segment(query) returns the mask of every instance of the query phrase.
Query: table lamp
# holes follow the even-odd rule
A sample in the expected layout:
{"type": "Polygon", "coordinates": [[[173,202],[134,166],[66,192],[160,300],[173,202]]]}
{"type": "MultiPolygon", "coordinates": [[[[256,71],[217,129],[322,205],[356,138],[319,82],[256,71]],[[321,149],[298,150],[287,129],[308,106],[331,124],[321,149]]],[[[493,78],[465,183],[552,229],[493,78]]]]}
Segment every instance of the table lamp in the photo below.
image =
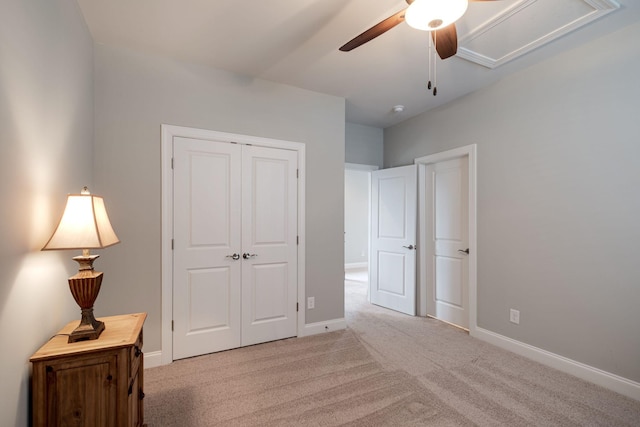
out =
{"type": "Polygon", "coordinates": [[[79,263],[79,272],[68,280],[71,292],[75,300],[81,309],[82,316],[79,326],[70,333],[68,342],[97,339],[105,327],[104,323],[95,319],[93,312],[93,306],[101,287],[103,273],[94,271],[93,262],[100,255],[90,254],[90,249],[104,248],[120,242],[110,223],[102,197],[90,194],[86,185],[80,194],[69,194],[64,212],[55,231],[42,250],[58,250],[81,249],[83,254],[72,258],[79,263]]]}

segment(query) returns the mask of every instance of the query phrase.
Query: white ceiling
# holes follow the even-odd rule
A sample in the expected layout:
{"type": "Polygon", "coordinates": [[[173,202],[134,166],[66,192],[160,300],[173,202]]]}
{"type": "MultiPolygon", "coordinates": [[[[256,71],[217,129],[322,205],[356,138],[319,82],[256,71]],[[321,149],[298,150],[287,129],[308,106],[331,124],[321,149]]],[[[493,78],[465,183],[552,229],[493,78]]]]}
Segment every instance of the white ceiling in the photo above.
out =
{"type": "Polygon", "coordinates": [[[458,56],[437,62],[438,95],[434,97],[426,88],[428,77],[428,33],[412,29],[405,22],[351,52],[339,52],[339,47],[374,24],[406,7],[404,0],[246,0],[241,2],[228,0],[77,0],[95,41],[103,44],[119,46],[193,62],[345,98],[347,121],[382,128],[390,126],[490,84],[513,72],[640,20],[640,0],[506,0],[491,2],[471,2],[464,17],[457,23],[460,45],[458,56]],[[397,103],[406,106],[404,113],[394,113],[392,109],[397,103]]]}

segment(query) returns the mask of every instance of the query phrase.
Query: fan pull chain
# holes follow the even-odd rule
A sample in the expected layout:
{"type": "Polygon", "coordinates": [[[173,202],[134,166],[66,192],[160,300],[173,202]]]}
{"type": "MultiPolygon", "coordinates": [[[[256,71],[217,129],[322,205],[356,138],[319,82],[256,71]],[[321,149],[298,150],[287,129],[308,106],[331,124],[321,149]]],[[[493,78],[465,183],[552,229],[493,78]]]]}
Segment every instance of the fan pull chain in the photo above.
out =
{"type": "Polygon", "coordinates": [[[429,36],[428,41],[428,55],[429,79],[427,85],[427,89],[432,90],[433,96],[437,96],[437,56],[437,33],[433,33],[433,39],[430,33],[429,36]]]}
{"type": "Polygon", "coordinates": [[[431,91],[432,85],[431,79],[432,71],[432,41],[430,33],[428,36],[428,78],[427,89],[431,91]]]}
{"type": "Polygon", "coordinates": [[[437,32],[433,32],[434,36],[433,62],[434,60],[433,71],[434,80],[433,89],[433,96],[437,96],[437,57],[436,59],[437,51],[437,32]]]}

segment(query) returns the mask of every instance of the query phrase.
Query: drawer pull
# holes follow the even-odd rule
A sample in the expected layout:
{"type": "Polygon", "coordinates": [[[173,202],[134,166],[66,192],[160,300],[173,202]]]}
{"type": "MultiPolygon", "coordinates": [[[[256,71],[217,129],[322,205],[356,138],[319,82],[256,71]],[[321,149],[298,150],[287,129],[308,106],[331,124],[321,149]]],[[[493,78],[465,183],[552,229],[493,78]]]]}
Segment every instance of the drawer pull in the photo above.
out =
{"type": "Polygon", "coordinates": [[[141,349],[137,346],[135,346],[135,357],[139,357],[142,353],[141,349]]]}
{"type": "Polygon", "coordinates": [[[145,394],[140,388],[139,393],[139,400],[143,400],[145,398],[145,394]]]}

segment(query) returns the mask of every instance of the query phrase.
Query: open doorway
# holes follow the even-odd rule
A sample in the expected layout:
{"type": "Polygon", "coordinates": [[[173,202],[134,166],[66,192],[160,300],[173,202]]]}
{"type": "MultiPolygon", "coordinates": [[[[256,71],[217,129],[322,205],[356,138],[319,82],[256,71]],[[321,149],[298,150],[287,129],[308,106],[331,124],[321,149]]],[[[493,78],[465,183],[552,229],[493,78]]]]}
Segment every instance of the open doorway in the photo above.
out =
{"type": "Polygon", "coordinates": [[[345,168],[345,205],[344,226],[345,280],[357,283],[361,283],[364,288],[368,286],[369,245],[370,201],[370,175],[372,170],[377,170],[379,166],[346,163],[345,168]]]}

